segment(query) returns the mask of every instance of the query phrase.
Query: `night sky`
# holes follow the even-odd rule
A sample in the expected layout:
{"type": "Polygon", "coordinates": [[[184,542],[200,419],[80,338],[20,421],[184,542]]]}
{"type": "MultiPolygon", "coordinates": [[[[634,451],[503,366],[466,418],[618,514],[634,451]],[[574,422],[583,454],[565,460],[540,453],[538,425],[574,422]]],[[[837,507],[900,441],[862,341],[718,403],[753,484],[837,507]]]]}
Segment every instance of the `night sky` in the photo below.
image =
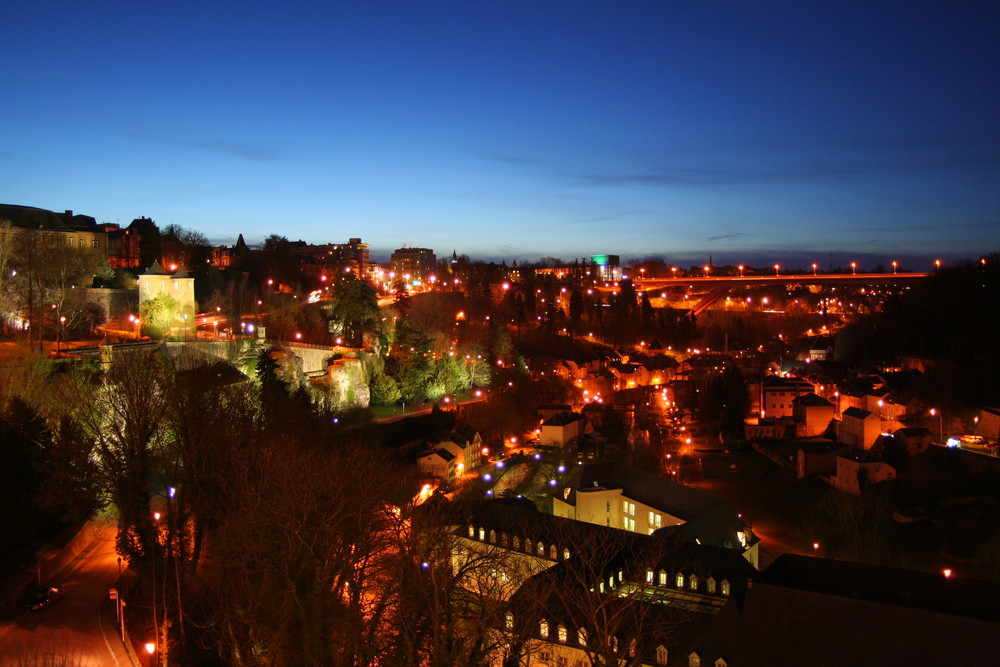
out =
{"type": "Polygon", "coordinates": [[[921,271],[937,256],[952,260],[1000,250],[1000,2],[838,2],[610,1],[299,2],[207,1],[58,2],[6,0],[0,4],[4,36],[0,68],[0,202],[82,213],[124,225],[141,215],[199,230],[216,242],[233,242],[238,232],[254,243],[273,233],[317,243],[363,237],[377,257],[405,244],[482,258],[531,261],[549,255],[570,259],[600,252],[701,263],[712,253],[714,264],[859,260],[860,267],[902,258],[921,271]]]}

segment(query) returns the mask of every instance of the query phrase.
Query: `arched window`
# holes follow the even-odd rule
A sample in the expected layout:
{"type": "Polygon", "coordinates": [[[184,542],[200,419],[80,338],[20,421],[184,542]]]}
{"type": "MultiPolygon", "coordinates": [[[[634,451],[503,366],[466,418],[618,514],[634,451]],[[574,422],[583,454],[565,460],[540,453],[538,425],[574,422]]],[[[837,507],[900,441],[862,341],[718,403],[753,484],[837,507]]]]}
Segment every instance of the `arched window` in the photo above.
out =
{"type": "Polygon", "coordinates": [[[568,640],[568,635],[566,627],[560,623],[557,630],[558,637],[558,641],[565,644],[568,640]]]}
{"type": "Polygon", "coordinates": [[[609,577],[608,581],[608,585],[609,589],[614,589],[614,577],[613,575],[609,577]]]}
{"type": "Polygon", "coordinates": [[[547,620],[542,619],[539,624],[539,633],[542,638],[548,638],[549,634],[549,626],[547,620]]]}
{"type": "Polygon", "coordinates": [[[667,649],[661,645],[656,648],[656,663],[659,665],[667,665],[669,656],[667,649]]]}

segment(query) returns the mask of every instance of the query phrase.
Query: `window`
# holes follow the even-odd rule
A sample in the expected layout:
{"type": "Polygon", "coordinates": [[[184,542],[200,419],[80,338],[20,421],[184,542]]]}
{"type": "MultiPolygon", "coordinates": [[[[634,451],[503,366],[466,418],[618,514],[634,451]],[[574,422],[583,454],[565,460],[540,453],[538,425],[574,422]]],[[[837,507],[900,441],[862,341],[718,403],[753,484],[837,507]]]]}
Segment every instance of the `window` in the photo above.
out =
{"type": "Polygon", "coordinates": [[[480,528],[478,532],[478,536],[480,541],[484,541],[485,539],[485,530],[484,528],[480,528]]]}
{"type": "Polygon", "coordinates": [[[608,581],[608,585],[609,589],[613,590],[614,588],[614,577],[613,575],[609,577],[608,581]]]}
{"type": "Polygon", "coordinates": [[[605,591],[605,585],[603,581],[601,581],[599,585],[599,591],[600,593],[604,593],[605,591]]]}
{"type": "Polygon", "coordinates": [[[689,586],[690,590],[697,590],[698,586],[698,579],[697,575],[693,574],[689,578],[689,586]]]}
{"type": "Polygon", "coordinates": [[[647,583],[652,583],[653,581],[653,574],[654,576],[653,570],[647,570],[646,575],[646,579],[647,583]]]}
{"type": "Polygon", "coordinates": [[[520,544],[520,538],[516,536],[513,539],[513,548],[516,550],[520,550],[521,545],[520,544]]]}
{"type": "Polygon", "coordinates": [[[495,543],[496,541],[496,534],[494,530],[491,530],[489,534],[489,542],[491,543],[495,543]]]}
{"type": "Polygon", "coordinates": [[[582,646],[587,646],[587,633],[586,629],[582,627],[578,629],[577,635],[578,643],[582,646]]]}
{"type": "Polygon", "coordinates": [[[566,628],[564,625],[560,624],[557,629],[558,641],[565,644],[568,640],[568,633],[566,628]]]}
{"type": "Polygon", "coordinates": [[[684,583],[685,578],[683,573],[677,573],[675,582],[677,588],[684,588],[684,583]]]}
{"type": "Polygon", "coordinates": [[[635,531],[635,519],[630,517],[626,517],[624,521],[625,525],[624,524],[625,529],[631,531],[635,531]]]}
{"type": "Polygon", "coordinates": [[[475,534],[475,530],[473,526],[469,524],[468,529],[468,535],[470,538],[474,538],[475,534]]]}
{"type": "Polygon", "coordinates": [[[720,657],[715,661],[714,666],[715,667],[727,667],[727,663],[724,659],[720,657]]]}
{"type": "Polygon", "coordinates": [[[688,667],[700,667],[701,663],[700,658],[696,652],[692,652],[689,656],[688,661],[688,667]]]}
{"type": "Polygon", "coordinates": [[[656,648],[656,663],[659,665],[666,665],[668,662],[668,657],[669,657],[667,649],[661,645],[656,648]]]}
{"type": "Polygon", "coordinates": [[[508,546],[508,537],[505,533],[501,533],[500,538],[500,544],[503,548],[508,546]]]}
{"type": "Polygon", "coordinates": [[[542,638],[548,638],[549,632],[549,628],[547,620],[543,619],[539,622],[539,633],[542,638]]]}
{"type": "Polygon", "coordinates": [[[511,611],[507,611],[505,617],[505,627],[509,630],[513,629],[514,625],[514,617],[511,611]]]}
{"type": "Polygon", "coordinates": [[[706,589],[709,594],[715,594],[716,590],[716,583],[713,577],[709,577],[706,581],[706,589]]]}
{"type": "Polygon", "coordinates": [[[550,654],[546,651],[541,651],[539,654],[539,659],[543,662],[548,662],[550,659],[550,654]]]}
{"type": "Polygon", "coordinates": [[[98,248],[100,247],[100,243],[98,240],[94,239],[92,242],[92,248],[98,248]]]}
{"type": "Polygon", "coordinates": [[[557,548],[555,545],[551,545],[549,549],[549,558],[553,560],[557,560],[557,548]]]}
{"type": "Polygon", "coordinates": [[[530,555],[532,552],[532,545],[533,547],[531,540],[526,539],[524,544],[525,550],[526,553],[530,555]]]}
{"type": "Polygon", "coordinates": [[[545,557],[546,550],[544,544],[541,542],[538,543],[537,551],[537,555],[540,557],[545,557]]]}
{"type": "Polygon", "coordinates": [[[730,596],[730,584],[727,579],[721,582],[721,594],[724,596],[730,596]]]}
{"type": "Polygon", "coordinates": [[[564,547],[563,552],[563,557],[564,561],[569,559],[571,554],[569,549],[564,547]]]}
{"type": "Polygon", "coordinates": [[[667,586],[667,572],[660,570],[658,580],[659,585],[663,586],[667,586]]]}
{"type": "Polygon", "coordinates": [[[84,248],[85,246],[85,240],[82,238],[81,237],[78,244],[79,248],[84,248]]]}

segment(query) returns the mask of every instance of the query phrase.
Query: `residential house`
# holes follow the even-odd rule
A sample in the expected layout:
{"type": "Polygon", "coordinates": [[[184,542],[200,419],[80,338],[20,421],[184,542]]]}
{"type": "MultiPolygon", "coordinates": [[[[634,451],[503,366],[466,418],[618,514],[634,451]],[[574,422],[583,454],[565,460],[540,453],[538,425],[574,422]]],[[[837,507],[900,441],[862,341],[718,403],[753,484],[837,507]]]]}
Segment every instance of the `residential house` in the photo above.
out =
{"type": "Polygon", "coordinates": [[[834,418],[834,408],[833,403],[811,392],[792,399],[793,413],[797,437],[810,437],[822,435],[827,430],[834,418]]]}
{"type": "Polygon", "coordinates": [[[758,547],[759,539],[726,501],[701,491],[622,464],[609,462],[579,465],[566,485],[553,497],[553,514],[559,516],[644,534],[651,534],[661,528],[680,526],[679,533],[698,543],[736,550],[755,566],[758,561],[758,547]]]}
{"type": "Polygon", "coordinates": [[[582,414],[573,412],[562,412],[544,421],[540,426],[539,445],[546,446],[563,447],[573,442],[585,433],[587,424],[586,420],[582,414]]]}
{"type": "Polygon", "coordinates": [[[867,449],[871,447],[882,433],[882,422],[878,415],[863,409],[850,407],[843,411],[837,437],[837,441],[852,447],[867,449]]]}
{"type": "Polygon", "coordinates": [[[768,376],[759,384],[760,402],[760,411],[761,417],[773,418],[794,417],[793,400],[797,397],[814,392],[814,386],[809,382],[799,378],[792,378],[776,376],[768,376]]]}
{"type": "Polygon", "coordinates": [[[867,486],[891,480],[896,478],[896,469],[882,459],[881,453],[872,449],[852,448],[846,448],[838,452],[836,459],[836,473],[831,481],[834,487],[840,491],[854,495],[860,495],[867,486]]]}

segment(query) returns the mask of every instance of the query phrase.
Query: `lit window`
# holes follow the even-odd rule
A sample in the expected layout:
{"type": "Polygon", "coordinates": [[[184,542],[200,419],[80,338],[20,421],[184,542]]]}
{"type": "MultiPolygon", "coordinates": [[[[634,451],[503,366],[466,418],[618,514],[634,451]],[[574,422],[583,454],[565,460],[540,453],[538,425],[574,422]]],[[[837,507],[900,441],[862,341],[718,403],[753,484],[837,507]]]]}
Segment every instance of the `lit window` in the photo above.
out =
{"type": "Polygon", "coordinates": [[[709,594],[715,594],[716,590],[716,582],[713,577],[709,577],[706,581],[706,589],[709,594]]]}
{"type": "Polygon", "coordinates": [[[668,662],[668,652],[666,648],[662,645],[657,647],[656,652],[656,661],[658,665],[666,665],[668,662]]]}
{"type": "Polygon", "coordinates": [[[698,586],[698,579],[697,575],[692,574],[689,578],[689,588],[692,590],[697,590],[698,586]]]}
{"type": "Polygon", "coordinates": [[[520,550],[521,545],[520,544],[520,538],[516,536],[513,539],[513,548],[516,550],[520,550]]]}
{"type": "Polygon", "coordinates": [[[684,586],[684,582],[685,578],[683,574],[679,572],[676,576],[676,580],[675,580],[677,589],[678,588],[683,588],[684,586]]]}
{"type": "Polygon", "coordinates": [[[647,583],[652,583],[653,581],[653,570],[647,570],[646,575],[646,579],[647,583]]]}
{"type": "Polygon", "coordinates": [[[505,617],[505,626],[507,630],[513,629],[514,625],[514,617],[511,611],[507,611],[505,617]]]}
{"type": "Polygon", "coordinates": [[[564,547],[563,552],[563,557],[564,561],[569,559],[571,554],[569,549],[564,547]]]}
{"type": "Polygon", "coordinates": [[[721,594],[724,596],[730,596],[730,584],[727,579],[721,582],[721,594]]]}
{"type": "Polygon", "coordinates": [[[540,621],[539,628],[540,636],[543,638],[548,638],[549,632],[549,628],[547,620],[543,619],[540,621]]]}
{"type": "Polygon", "coordinates": [[[658,577],[659,581],[658,580],[659,585],[663,586],[667,586],[667,573],[661,570],[658,577]]]}
{"type": "Polygon", "coordinates": [[[544,557],[545,555],[545,547],[543,543],[539,542],[538,545],[537,549],[537,553],[539,557],[544,557]]]}
{"type": "Polygon", "coordinates": [[[700,667],[701,665],[700,656],[699,658],[698,654],[693,652],[689,655],[688,664],[689,667],[700,667]]]}
{"type": "Polygon", "coordinates": [[[565,644],[568,640],[568,635],[566,627],[560,624],[557,631],[558,635],[558,641],[565,644]]]}
{"type": "Polygon", "coordinates": [[[469,524],[468,529],[468,534],[470,538],[474,538],[475,534],[475,530],[473,526],[469,524]]]}
{"type": "Polygon", "coordinates": [[[578,643],[582,646],[587,646],[587,634],[586,629],[582,627],[578,629],[577,635],[578,643]]]}
{"type": "Polygon", "coordinates": [[[484,528],[480,528],[478,534],[480,542],[485,540],[485,530],[484,528]]]}

